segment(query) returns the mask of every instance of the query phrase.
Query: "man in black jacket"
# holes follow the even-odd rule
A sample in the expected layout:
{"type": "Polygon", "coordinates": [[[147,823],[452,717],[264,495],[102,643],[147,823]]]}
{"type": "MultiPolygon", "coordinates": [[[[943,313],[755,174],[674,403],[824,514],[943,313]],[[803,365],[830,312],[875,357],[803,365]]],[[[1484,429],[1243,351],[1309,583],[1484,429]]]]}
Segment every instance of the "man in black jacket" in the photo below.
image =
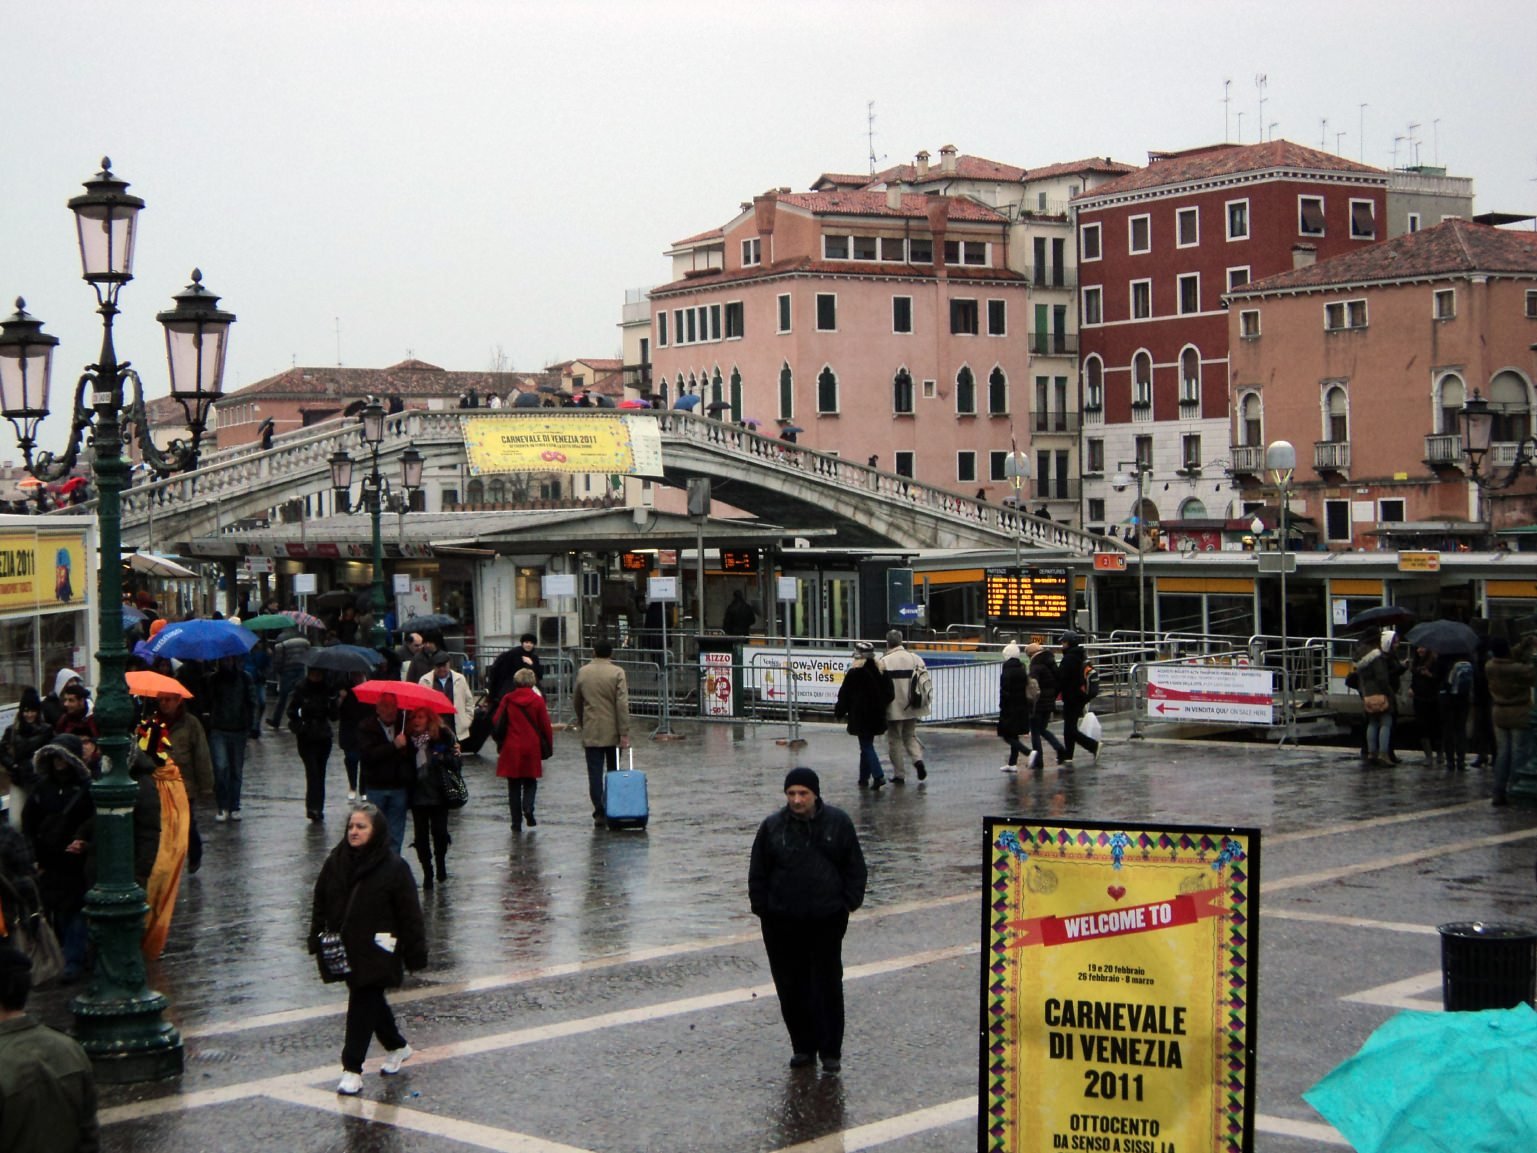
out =
{"type": "Polygon", "coordinates": [[[748,880],[751,910],[758,917],[782,1013],[792,1044],[791,1068],[810,1067],[820,1053],[824,1072],[839,1072],[844,1026],[841,946],[850,914],[862,905],[867,877],[865,861],[853,823],[845,812],[821,801],[818,775],[810,768],[796,767],[787,774],[784,785],[786,806],[762,821],[753,844],[748,880]]]}

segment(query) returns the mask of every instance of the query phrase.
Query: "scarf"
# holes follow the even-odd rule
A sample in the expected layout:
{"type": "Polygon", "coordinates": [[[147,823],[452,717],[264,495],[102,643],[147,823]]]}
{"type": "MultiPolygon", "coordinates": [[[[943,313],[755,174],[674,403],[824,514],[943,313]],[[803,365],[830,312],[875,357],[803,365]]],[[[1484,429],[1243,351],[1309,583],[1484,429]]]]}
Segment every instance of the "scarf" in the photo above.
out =
{"type": "Polygon", "coordinates": [[[174,761],[168,757],[152,772],[160,802],[160,841],[156,859],[146,886],[146,898],[149,908],[141,948],[146,960],[156,960],[162,955],[168,935],[189,842],[190,810],[186,791],[180,771],[174,761]]]}

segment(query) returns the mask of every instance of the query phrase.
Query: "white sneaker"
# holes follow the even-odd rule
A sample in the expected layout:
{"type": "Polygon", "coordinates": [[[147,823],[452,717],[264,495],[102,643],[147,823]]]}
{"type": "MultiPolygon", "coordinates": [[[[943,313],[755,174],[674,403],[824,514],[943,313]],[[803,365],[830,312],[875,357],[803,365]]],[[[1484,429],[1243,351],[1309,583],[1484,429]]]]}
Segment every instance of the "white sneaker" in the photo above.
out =
{"type": "Polygon", "coordinates": [[[1018,773],[1018,766],[1015,764],[1005,764],[1000,766],[999,771],[1006,773],[1018,773]]]}
{"type": "Polygon", "coordinates": [[[1041,760],[1041,753],[1032,750],[1026,767],[1032,770],[1040,766],[1041,760]]]}
{"type": "Polygon", "coordinates": [[[237,809],[230,812],[229,816],[232,821],[238,822],[243,820],[241,811],[237,809]]]}
{"type": "Polygon", "coordinates": [[[350,801],[356,800],[357,796],[356,792],[350,789],[347,794],[347,799],[350,801]]]}
{"type": "Polygon", "coordinates": [[[358,1073],[350,1072],[344,1072],[337,1087],[336,1091],[339,1095],[354,1096],[361,1094],[363,1086],[362,1076],[358,1073]]]}
{"type": "Polygon", "coordinates": [[[407,1044],[400,1048],[387,1053],[379,1071],[385,1075],[393,1075],[399,1073],[404,1062],[414,1055],[411,1045],[407,1044]]]}
{"type": "Polygon", "coordinates": [[[216,813],[216,822],[221,823],[225,822],[228,818],[228,814],[223,810],[218,810],[216,813]]]}

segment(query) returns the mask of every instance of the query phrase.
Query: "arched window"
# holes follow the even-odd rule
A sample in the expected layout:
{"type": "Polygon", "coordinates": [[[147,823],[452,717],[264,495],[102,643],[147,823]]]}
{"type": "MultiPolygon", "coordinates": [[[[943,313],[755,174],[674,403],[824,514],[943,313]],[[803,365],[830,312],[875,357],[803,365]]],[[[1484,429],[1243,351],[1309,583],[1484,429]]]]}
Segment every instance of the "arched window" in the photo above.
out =
{"type": "Polygon", "coordinates": [[[955,382],[955,409],[958,415],[974,415],[976,411],[976,399],[975,378],[969,367],[963,365],[956,375],[955,382]]]}
{"type": "Polygon", "coordinates": [[[1150,355],[1145,351],[1140,351],[1134,355],[1132,366],[1132,407],[1143,408],[1150,408],[1152,404],[1152,363],[1150,355]]]}
{"type": "Polygon", "coordinates": [[[788,362],[783,362],[779,377],[779,409],[778,418],[782,420],[789,420],[793,418],[793,374],[788,362]]]}
{"type": "Polygon", "coordinates": [[[710,399],[712,403],[717,403],[723,401],[723,380],[718,365],[714,367],[711,383],[711,395],[710,399]]]}
{"type": "Polygon", "coordinates": [[[1199,498],[1189,497],[1182,501],[1178,515],[1180,520],[1204,519],[1207,515],[1205,505],[1199,498]]]}
{"type": "Polygon", "coordinates": [[[892,396],[893,412],[897,414],[911,414],[914,410],[914,402],[913,379],[905,366],[898,370],[893,379],[892,388],[892,396]]]}
{"type": "Polygon", "coordinates": [[[469,481],[466,488],[466,499],[471,506],[484,503],[485,485],[481,479],[476,478],[469,481]]]}
{"type": "Polygon", "coordinates": [[[742,378],[738,368],[734,365],[729,378],[731,411],[734,419],[741,420],[743,411],[742,378]]]}
{"type": "Polygon", "coordinates": [[[995,415],[1003,415],[1009,413],[1008,400],[1007,378],[1000,366],[995,366],[988,377],[988,413],[995,415]]]}
{"type": "Polygon", "coordinates": [[[687,385],[686,394],[696,394],[698,387],[698,380],[695,373],[691,372],[688,377],[687,385]]]}
{"type": "Polygon", "coordinates": [[[1324,440],[1330,443],[1341,444],[1349,441],[1348,410],[1348,397],[1345,387],[1337,384],[1326,387],[1323,397],[1324,417],[1324,440]]]}
{"type": "Polygon", "coordinates": [[[838,384],[836,375],[829,366],[824,365],[817,378],[817,409],[819,413],[832,414],[838,412],[838,384]]]}
{"type": "Polygon", "coordinates": [[[497,477],[489,481],[486,487],[486,499],[493,504],[501,504],[507,500],[505,483],[502,478],[497,477]]]}
{"type": "Polygon", "coordinates": [[[1102,411],[1104,400],[1103,367],[1101,359],[1096,355],[1090,355],[1084,366],[1084,408],[1089,411],[1102,411]]]}
{"type": "Polygon", "coordinates": [[[1531,433],[1531,403],[1527,384],[1518,373],[1507,370],[1495,375],[1490,383],[1488,394],[1489,407],[1494,415],[1492,441],[1500,443],[1519,442],[1531,433]]]}
{"type": "Polygon", "coordinates": [[[1467,393],[1463,380],[1456,373],[1447,373],[1440,378],[1436,386],[1435,404],[1437,417],[1437,432],[1444,434],[1461,434],[1460,414],[1465,402],[1467,393]]]}
{"type": "Polygon", "coordinates": [[[1263,444],[1262,409],[1262,399],[1258,392],[1248,392],[1241,397],[1239,405],[1239,430],[1240,444],[1244,446],[1256,447],[1263,444]]]}
{"type": "Polygon", "coordinates": [[[1180,370],[1179,399],[1182,410],[1181,415],[1199,415],[1201,379],[1201,359],[1198,350],[1192,346],[1187,346],[1180,354],[1180,370]],[[1193,407],[1196,411],[1190,412],[1193,407]]]}

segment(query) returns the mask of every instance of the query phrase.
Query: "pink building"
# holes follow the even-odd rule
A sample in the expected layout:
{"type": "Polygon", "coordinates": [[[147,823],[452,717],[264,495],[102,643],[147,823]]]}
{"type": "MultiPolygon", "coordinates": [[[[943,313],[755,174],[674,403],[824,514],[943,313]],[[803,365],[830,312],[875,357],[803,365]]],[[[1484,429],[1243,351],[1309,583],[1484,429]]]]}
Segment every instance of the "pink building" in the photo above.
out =
{"type": "Polygon", "coordinates": [[[1496,532],[1537,521],[1537,486],[1529,470],[1511,486],[1478,494],[1463,453],[1459,413],[1476,391],[1494,410],[1492,445],[1482,467],[1484,475],[1503,478],[1533,432],[1537,329],[1537,235],[1453,219],[1434,227],[1250,283],[1227,294],[1234,419],[1232,434],[1233,471],[1251,497],[1262,496],[1272,482],[1264,470],[1265,444],[1282,439],[1292,442],[1298,457],[1290,508],[1319,524],[1324,545],[1336,549],[1477,544],[1488,535],[1478,522],[1491,523],[1496,532]]]}

